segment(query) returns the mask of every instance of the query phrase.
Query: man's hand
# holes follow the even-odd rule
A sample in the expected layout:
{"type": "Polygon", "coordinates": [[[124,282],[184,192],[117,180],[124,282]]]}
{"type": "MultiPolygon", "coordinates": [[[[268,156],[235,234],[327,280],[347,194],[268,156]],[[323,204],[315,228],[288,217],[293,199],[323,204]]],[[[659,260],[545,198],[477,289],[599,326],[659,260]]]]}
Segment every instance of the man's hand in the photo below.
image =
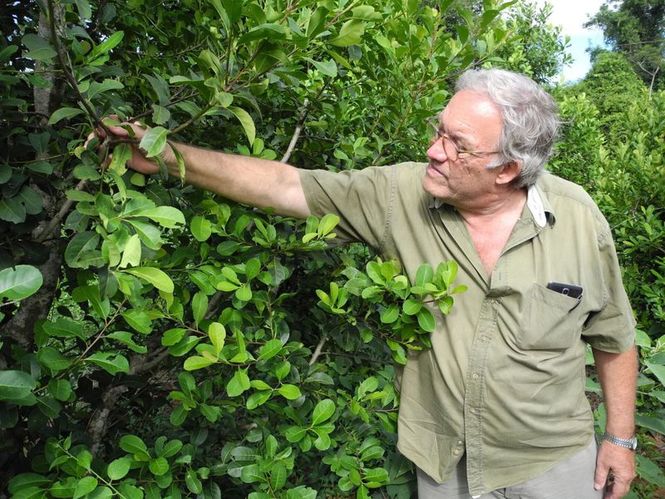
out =
{"type": "Polygon", "coordinates": [[[134,133],[134,140],[129,143],[132,151],[132,158],[128,160],[127,165],[134,170],[140,173],[147,174],[154,174],[159,171],[159,167],[155,161],[148,159],[138,146],[141,139],[147,131],[139,122],[132,123],[122,123],[122,126],[115,126],[107,125],[106,129],[112,133],[113,137],[107,137],[107,132],[103,129],[99,128],[89,135],[86,144],[94,137],[98,137],[101,141],[108,140],[112,141],[115,139],[130,139],[130,133],[124,127],[131,127],[134,133]]]}
{"type": "Polygon", "coordinates": [[[619,499],[628,493],[632,481],[635,476],[635,454],[632,450],[618,446],[606,441],[603,441],[598,452],[594,482],[594,488],[599,491],[605,487],[604,498],[609,499],[619,499]]]}

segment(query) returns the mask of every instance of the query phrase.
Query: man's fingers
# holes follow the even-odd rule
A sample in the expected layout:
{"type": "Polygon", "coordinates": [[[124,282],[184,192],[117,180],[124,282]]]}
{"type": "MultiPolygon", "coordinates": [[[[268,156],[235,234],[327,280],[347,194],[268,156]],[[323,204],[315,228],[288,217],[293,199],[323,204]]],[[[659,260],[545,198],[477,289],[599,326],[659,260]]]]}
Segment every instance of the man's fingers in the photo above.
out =
{"type": "Polygon", "coordinates": [[[608,468],[598,463],[596,467],[594,478],[594,490],[600,490],[604,488],[607,481],[608,468]]]}

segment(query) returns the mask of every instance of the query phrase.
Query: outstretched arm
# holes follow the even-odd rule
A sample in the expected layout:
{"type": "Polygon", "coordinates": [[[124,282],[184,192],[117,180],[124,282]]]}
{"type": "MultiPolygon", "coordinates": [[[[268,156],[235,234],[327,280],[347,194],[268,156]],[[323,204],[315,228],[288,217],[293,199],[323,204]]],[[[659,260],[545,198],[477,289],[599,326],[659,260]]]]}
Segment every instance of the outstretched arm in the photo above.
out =
{"type": "MultiPolygon", "coordinates": [[[[310,214],[305,198],[297,168],[284,163],[219,152],[171,142],[183,156],[186,166],[185,181],[200,188],[211,191],[229,199],[260,208],[272,208],[279,214],[304,218],[310,214]]],[[[156,173],[159,169],[156,163],[145,156],[136,145],[132,144],[133,155],[127,164],[136,171],[147,174],[156,173]]],[[[175,176],[179,175],[177,162],[172,150],[167,146],[164,151],[163,158],[171,175],[175,176]]],[[[109,127],[110,131],[120,137],[128,137],[128,132],[120,127],[109,127]]],[[[139,141],[146,130],[137,124],[130,124],[139,141]]]]}
{"type": "MultiPolygon", "coordinates": [[[[616,354],[593,349],[596,367],[602,388],[607,414],[606,432],[622,439],[629,439],[633,437],[635,429],[634,423],[635,411],[636,385],[638,366],[636,350],[634,346],[628,351],[616,354]]],[[[612,499],[618,499],[628,493],[631,482],[635,475],[635,460],[634,451],[616,445],[607,441],[603,441],[599,450],[596,466],[595,486],[598,490],[607,484],[605,498],[612,499]]]]}

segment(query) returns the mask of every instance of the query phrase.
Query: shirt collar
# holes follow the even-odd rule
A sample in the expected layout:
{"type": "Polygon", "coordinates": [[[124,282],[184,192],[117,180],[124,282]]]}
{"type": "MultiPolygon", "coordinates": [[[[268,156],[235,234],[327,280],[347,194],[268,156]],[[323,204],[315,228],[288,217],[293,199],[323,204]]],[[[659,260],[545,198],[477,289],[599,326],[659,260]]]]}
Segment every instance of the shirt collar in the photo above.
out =
{"type": "MultiPolygon", "coordinates": [[[[543,229],[549,220],[552,225],[555,223],[555,217],[551,207],[547,198],[543,196],[540,190],[536,185],[533,185],[528,188],[527,195],[527,207],[531,213],[536,224],[543,229]]],[[[438,198],[431,196],[429,204],[429,208],[434,209],[438,209],[445,204],[444,201],[438,198]]]]}

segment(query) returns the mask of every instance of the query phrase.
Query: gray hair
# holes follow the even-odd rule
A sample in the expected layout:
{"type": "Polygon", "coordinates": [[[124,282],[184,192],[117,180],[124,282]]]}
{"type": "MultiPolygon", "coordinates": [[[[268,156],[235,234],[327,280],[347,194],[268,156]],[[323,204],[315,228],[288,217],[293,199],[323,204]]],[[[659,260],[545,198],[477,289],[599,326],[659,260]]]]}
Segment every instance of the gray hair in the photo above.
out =
{"type": "Polygon", "coordinates": [[[518,161],[521,165],[520,175],[515,181],[516,185],[522,187],[533,185],[544,170],[544,166],[551,154],[560,123],[557,113],[557,105],[552,97],[531,79],[524,75],[500,69],[466,70],[457,81],[456,91],[467,90],[486,94],[500,110],[503,120],[503,125],[499,145],[502,158],[489,164],[488,168],[496,167],[511,161],[518,161]]]}

